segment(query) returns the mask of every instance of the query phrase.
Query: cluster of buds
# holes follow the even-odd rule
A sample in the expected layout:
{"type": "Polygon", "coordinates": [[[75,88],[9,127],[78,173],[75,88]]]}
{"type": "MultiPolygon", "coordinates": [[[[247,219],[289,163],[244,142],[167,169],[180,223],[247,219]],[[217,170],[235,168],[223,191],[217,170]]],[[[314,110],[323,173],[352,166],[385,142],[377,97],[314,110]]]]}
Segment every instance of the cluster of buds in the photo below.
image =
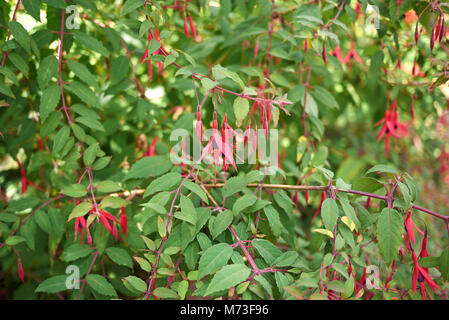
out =
{"type": "MultiPolygon", "coordinates": [[[[438,18],[436,23],[432,27],[430,38],[430,50],[433,51],[435,43],[436,42],[442,43],[441,42],[446,33],[445,22],[444,12],[438,7],[432,8],[434,10],[438,10],[438,18]]],[[[419,38],[418,21],[416,24],[414,36],[416,45],[418,42],[419,38]]],[[[425,10],[428,8],[427,6],[425,10]]]]}
{"type": "MultiPolygon", "coordinates": [[[[153,36],[153,31],[151,27],[150,27],[148,31],[147,45],[143,55],[142,56],[140,60],[140,63],[146,62],[147,60],[148,64],[148,87],[149,87],[152,80],[153,75],[152,68],[152,63],[151,59],[147,59],[149,55],[156,55],[161,54],[165,51],[161,42],[161,41],[158,28],[154,28],[154,34],[153,36]],[[154,39],[160,43],[160,47],[156,50],[153,52],[149,52],[149,46],[150,42],[153,38],[154,39]]],[[[158,77],[162,75],[163,69],[163,62],[158,60],[157,64],[158,70],[158,77]]]]}

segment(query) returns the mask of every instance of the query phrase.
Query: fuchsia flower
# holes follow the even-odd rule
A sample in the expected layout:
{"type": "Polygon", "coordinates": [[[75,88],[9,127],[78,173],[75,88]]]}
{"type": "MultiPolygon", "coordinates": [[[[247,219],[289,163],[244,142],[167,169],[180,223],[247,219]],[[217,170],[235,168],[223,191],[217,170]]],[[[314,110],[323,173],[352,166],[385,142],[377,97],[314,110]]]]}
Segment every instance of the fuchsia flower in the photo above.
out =
{"type": "Polygon", "coordinates": [[[331,51],[330,54],[335,57],[343,64],[345,64],[345,59],[343,58],[340,46],[336,46],[335,49],[336,50],[331,51]]]}
{"type": "Polygon", "coordinates": [[[397,102],[394,100],[391,105],[390,110],[386,109],[384,118],[378,122],[373,126],[377,126],[383,123],[383,125],[377,136],[377,141],[380,141],[385,135],[385,157],[389,156],[388,155],[390,144],[390,137],[392,136],[396,138],[401,138],[401,134],[406,137],[407,131],[405,126],[398,121],[398,112],[396,109],[397,102]]]}
{"type": "Polygon", "coordinates": [[[154,156],[155,152],[155,145],[158,139],[157,135],[156,137],[154,137],[150,145],[144,155],[144,156],[149,157],[150,157],[154,156]]]}
{"type": "Polygon", "coordinates": [[[88,243],[91,248],[92,248],[92,238],[86,223],[86,221],[84,217],[77,217],[75,221],[75,235],[74,240],[76,241],[78,233],[79,235],[80,233],[81,241],[82,242],[83,242],[84,236],[84,231],[86,234],[88,243]],[[80,227],[81,225],[81,229],[80,227]]]}
{"type": "MultiPolygon", "coordinates": [[[[420,291],[423,299],[427,300],[428,298],[432,299],[427,288],[428,285],[436,294],[436,289],[440,289],[436,283],[433,280],[428,273],[428,269],[420,266],[415,252],[412,250],[412,256],[414,264],[413,270],[412,281],[412,288],[414,294],[415,293],[417,286],[418,281],[420,286],[420,291]]],[[[427,230],[423,239],[421,248],[421,252],[419,256],[420,258],[425,257],[429,255],[427,251],[427,230]]]]}
{"type": "Polygon", "coordinates": [[[355,49],[355,43],[353,40],[351,43],[351,48],[344,60],[344,64],[348,64],[348,66],[351,70],[352,65],[352,61],[353,59],[360,64],[363,65],[363,61],[362,60],[358,54],[355,49]]]}
{"type": "Polygon", "coordinates": [[[218,166],[220,162],[219,160],[222,156],[223,164],[223,169],[224,171],[228,170],[230,163],[236,171],[238,171],[236,165],[234,158],[233,147],[230,143],[230,139],[232,136],[238,134],[227,124],[227,116],[225,115],[224,123],[222,127],[221,134],[218,131],[218,126],[216,116],[214,116],[213,125],[213,132],[212,136],[203,151],[200,160],[204,159],[205,156],[213,154],[213,162],[214,166],[218,166]]]}
{"type": "Polygon", "coordinates": [[[37,189],[41,191],[45,191],[43,189],[35,184],[26,177],[26,172],[18,158],[16,158],[16,163],[17,161],[20,170],[21,176],[21,194],[24,194],[26,191],[28,187],[28,185],[30,185],[37,189]]]}
{"type": "Polygon", "coordinates": [[[125,211],[125,207],[121,207],[121,218],[120,223],[125,237],[126,239],[127,225],[127,216],[125,211]]]}
{"type": "Polygon", "coordinates": [[[184,16],[184,32],[186,37],[189,38],[190,36],[189,30],[188,27],[187,16],[184,16]]]}

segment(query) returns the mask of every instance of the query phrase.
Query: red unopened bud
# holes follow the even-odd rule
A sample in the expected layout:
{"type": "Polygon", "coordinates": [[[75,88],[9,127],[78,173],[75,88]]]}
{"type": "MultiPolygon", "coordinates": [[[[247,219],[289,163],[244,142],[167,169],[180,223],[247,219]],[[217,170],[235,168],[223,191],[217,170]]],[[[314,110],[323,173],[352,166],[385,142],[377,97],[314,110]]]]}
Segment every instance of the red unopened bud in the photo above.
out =
{"type": "Polygon", "coordinates": [[[24,273],[20,257],[18,257],[18,271],[19,277],[21,280],[23,284],[24,281],[24,273]]]}
{"type": "Polygon", "coordinates": [[[415,31],[415,35],[414,33],[415,38],[415,42],[417,45],[419,37],[418,26],[418,21],[416,24],[415,31]]]}
{"type": "Polygon", "coordinates": [[[325,45],[325,41],[323,44],[322,55],[323,60],[326,65],[327,63],[327,54],[325,45]]]}
{"type": "Polygon", "coordinates": [[[126,237],[127,227],[127,217],[125,211],[125,207],[122,207],[121,210],[121,218],[120,223],[125,237],[126,237]]]}
{"type": "Polygon", "coordinates": [[[443,15],[440,29],[438,40],[441,44],[442,39],[445,34],[446,30],[445,29],[445,19],[443,15]]]}
{"type": "Polygon", "coordinates": [[[190,15],[188,17],[191,31],[192,31],[193,38],[196,42],[197,36],[195,26],[193,22],[192,17],[190,15]]]}
{"type": "Polygon", "coordinates": [[[187,16],[184,16],[184,32],[186,37],[189,38],[190,36],[189,30],[188,27],[187,16]]]}
{"type": "Polygon", "coordinates": [[[257,55],[259,48],[259,43],[257,38],[255,45],[254,52],[254,56],[256,59],[257,55]]]}

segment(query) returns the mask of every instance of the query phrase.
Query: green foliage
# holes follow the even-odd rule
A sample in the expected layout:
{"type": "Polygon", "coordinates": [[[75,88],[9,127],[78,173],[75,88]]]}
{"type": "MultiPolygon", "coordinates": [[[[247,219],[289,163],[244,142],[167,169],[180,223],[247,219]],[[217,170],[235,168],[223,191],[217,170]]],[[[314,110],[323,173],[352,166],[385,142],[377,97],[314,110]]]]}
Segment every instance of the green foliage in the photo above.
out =
{"type": "Polygon", "coordinates": [[[148,1],[140,0],[96,1],[17,0],[0,3],[0,50],[0,267],[5,298],[60,299],[290,299],[419,299],[428,297],[413,284],[417,278],[434,300],[444,298],[448,288],[449,268],[447,198],[449,179],[447,60],[445,33],[440,41],[435,35],[449,14],[448,7],[438,0],[429,7],[425,1],[314,1],[259,0],[239,1],[148,1]],[[373,27],[369,22],[372,4],[380,10],[373,27]]]}

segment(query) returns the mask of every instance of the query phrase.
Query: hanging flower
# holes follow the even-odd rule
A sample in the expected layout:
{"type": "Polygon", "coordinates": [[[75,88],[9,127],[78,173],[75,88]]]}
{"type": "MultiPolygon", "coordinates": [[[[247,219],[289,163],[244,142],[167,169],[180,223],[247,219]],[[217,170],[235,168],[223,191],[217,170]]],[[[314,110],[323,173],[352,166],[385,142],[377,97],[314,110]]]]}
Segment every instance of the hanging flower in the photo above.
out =
{"type": "Polygon", "coordinates": [[[385,135],[385,157],[387,157],[389,152],[390,144],[390,137],[392,136],[396,138],[401,138],[401,135],[406,136],[407,132],[405,126],[398,121],[398,112],[396,109],[397,102],[394,100],[391,105],[390,110],[386,109],[384,118],[375,124],[374,126],[377,126],[383,123],[383,125],[377,136],[377,141],[380,141],[385,135]]]}

